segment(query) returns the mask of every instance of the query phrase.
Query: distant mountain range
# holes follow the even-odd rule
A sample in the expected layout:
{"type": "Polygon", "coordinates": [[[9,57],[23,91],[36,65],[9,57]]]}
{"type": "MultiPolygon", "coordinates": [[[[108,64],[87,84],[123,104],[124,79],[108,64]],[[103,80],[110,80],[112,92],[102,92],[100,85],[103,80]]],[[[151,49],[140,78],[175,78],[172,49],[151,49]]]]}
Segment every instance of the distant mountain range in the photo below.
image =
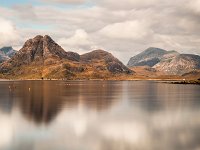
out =
{"type": "Polygon", "coordinates": [[[39,79],[43,78],[48,79],[117,79],[140,79],[177,78],[175,79],[184,78],[200,78],[200,56],[196,55],[188,54],[181,54],[174,50],[168,51],[158,48],[151,47],[147,49],[141,53],[131,58],[126,66],[120,61],[110,53],[103,50],[95,50],[91,52],[80,55],[76,52],[66,51],[60,46],[48,35],[44,36],[39,35],[35,37],[26,41],[22,48],[18,51],[16,51],[11,47],[4,47],[0,49],[0,78],[27,79],[39,79]]]}
{"type": "Polygon", "coordinates": [[[37,79],[41,78],[58,79],[64,78],[67,79],[105,79],[114,76],[118,74],[130,74],[134,72],[131,70],[111,54],[105,51],[101,50],[97,50],[87,53],[83,55],[79,55],[78,53],[72,52],[66,52],[63,48],[53,41],[51,37],[47,36],[41,36],[39,35],[34,38],[29,40],[25,42],[24,46],[10,59],[4,62],[0,66],[0,72],[5,76],[11,78],[37,79]]]}
{"type": "Polygon", "coordinates": [[[6,61],[7,60],[14,56],[17,51],[15,50],[11,47],[2,47],[4,48],[0,48],[0,62],[6,61]]]}
{"type": "Polygon", "coordinates": [[[129,67],[142,66],[148,66],[153,68],[159,71],[169,75],[182,75],[186,73],[192,72],[192,71],[200,69],[200,56],[196,55],[188,54],[181,54],[175,51],[167,51],[162,49],[156,48],[150,47],[152,48],[149,48],[143,52],[135,56],[130,59],[127,66],[129,67]]]}

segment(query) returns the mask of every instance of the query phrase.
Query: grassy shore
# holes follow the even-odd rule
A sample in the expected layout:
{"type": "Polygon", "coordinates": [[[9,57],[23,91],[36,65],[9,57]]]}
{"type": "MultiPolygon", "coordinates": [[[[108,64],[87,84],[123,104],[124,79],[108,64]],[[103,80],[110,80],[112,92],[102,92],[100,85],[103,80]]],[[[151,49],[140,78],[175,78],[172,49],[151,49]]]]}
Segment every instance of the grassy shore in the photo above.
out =
{"type": "Polygon", "coordinates": [[[47,78],[39,76],[14,76],[16,77],[10,76],[4,76],[0,74],[0,81],[20,81],[27,80],[40,81],[44,80],[45,81],[54,80],[63,81],[61,80],[68,81],[66,80],[73,81],[86,81],[90,80],[111,81],[159,81],[168,83],[181,84],[200,84],[200,79],[191,79],[193,78],[185,79],[181,76],[163,75],[155,76],[151,76],[132,74],[128,75],[122,74],[111,74],[99,76],[89,75],[88,76],[84,75],[77,75],[71,78],[47,78]]]}

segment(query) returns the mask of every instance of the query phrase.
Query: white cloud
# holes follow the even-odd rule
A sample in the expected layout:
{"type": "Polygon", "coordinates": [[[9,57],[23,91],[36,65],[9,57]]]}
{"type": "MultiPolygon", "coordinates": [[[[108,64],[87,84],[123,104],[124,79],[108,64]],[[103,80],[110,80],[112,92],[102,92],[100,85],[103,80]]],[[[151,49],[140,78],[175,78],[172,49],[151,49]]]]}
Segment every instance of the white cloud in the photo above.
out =
{"type": "Polygon", "coordinates": [[[19,16],[19,18],[23,19],[24,20],[35,20],[36,16],[36,13],[34,9],[35,9],[32,5],[28,4],[29,5],[14,5],[12,8],[15,14],[19,16]]]}
{"type": "MultiPolygon", "coordinates": [[[[200,54],[199,46],[200,48],[200,43],[196,40],[200,38],[199,30],[200,30],[199,24],[200,22],[199,11],[199,0],[176,0],[172,1],[158,0],[126,0],[122,1],[110,0],[103,0],[99,1],[95,0],[76,0],[78,1],[51,0],[55,3],[41,3],[44,5],[16,5],[15,7],[7,8],[0,7],[0,12],[5,19],[10,22],[14,30],[16,30],[13,24],[17,25],[17,30],[20,35],[19,41],[21,45],[28,39],[39,34],[45,35],[48,34],[57,42],[63,46],[67,50],[72,50],[78,52],[85,52],[94,48],[103,48],[114,54],[121,60],[126,63],[130,57],[138,53],[151,46],[169,49],[173,49],[187,53],[193,53],[200,54]],[[80,6],[66,6],[71,3],[82,5],[80,6]],[[58,5],[55,4],[63,4],[63,8],[58,5]],[[88,5],[87,1],[94,5],[88,5]],[[28,13],[20,13],[24,11],[28,13]]],[[[1,45],[7,45],[8,42],[1,40],[1,45]]],[[[3,36],[5,39],[7,36],[3,36]]]]}
{"type": "Polygon", "coordinates": [[[86,2],[88,0],[40,0],[42,1],[50,3],[48,2],[52,3],[50,2],[54,3],[58,3],[69,4],[81,4],[86,2]]]}
{"type": "Polygon", "coordinates": [[[90,49],[90,48],[93,44],[93,43],[90,38],[88,34],[85,30],[81,29],[79,29],[75,31],[74,35],[68,38],[62,38],[58,40],[58,43],[62,45],[64,47],[71,50],[74,49],[72,50],[86,49],[90,49]]]}
{"type": "Polygon", "coordinates": [[[152,6],[150,7],[155,6],[156,6],[156,3],[161,2],[163,1],[161,0],[123,0],[119,1],[113,0],[103,0],[96,2],[99,3],[99,4],[104,6],[105,7],[111,8],[114,9],[123,9],[128,10],[126,9],[142,8],[146,8],[152,6]]]}
{"type": "Polygon", "coordinates": [[[190,9],[192,10],[190,11],[193,11],[197,13],[200,13],[200,0],[191,0],[191,2],[190,0],[186,6],[190,9]]]}
{"type": "Polygon", "coordinates": [[[112,24],[108,25],[98,32],[101,34],[106,36],[110,38],[117,39],[121,39],[136,40],[144,38],[150,34],[152,33],[151,29],[149,28],[147,23],[145,22],[140,22],[137,20],[133,20],[135,21],[129,21],[117,23],[112,24]]]}
{"type": "Polygon", "coordinates": [[[14,44],[18,38],[18,36],[19,38],[18,33],[15,27],[12,23],[12,22],[2,18],[0,18],[0,25],[1,23],[0,32],[0,46],[8,46],[12,45],[10,46],[14,45],[14,44]]]}

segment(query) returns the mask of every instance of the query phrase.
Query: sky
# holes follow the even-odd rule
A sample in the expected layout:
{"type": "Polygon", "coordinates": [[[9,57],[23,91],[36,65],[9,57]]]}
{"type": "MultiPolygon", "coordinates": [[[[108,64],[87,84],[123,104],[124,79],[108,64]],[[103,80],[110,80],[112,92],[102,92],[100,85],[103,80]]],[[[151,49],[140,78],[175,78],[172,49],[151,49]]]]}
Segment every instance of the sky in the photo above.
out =
{"type": "Polygon", "coordinates": [[[97,49],[103,49],[111,53],[125,63],[127,63],[129,58],[141,52],[149,47],[156,47],[168,50],[176,50],[181,53],[190,53],[200,55],[200,0],[116,0],[37,0],[0,0],[0,47],[7,46],[12,46],[18,51],[23,45],[25,41],[38,35],[49,35],[60,45],[67,51],[73,51],[82,54],[97,49]]]}

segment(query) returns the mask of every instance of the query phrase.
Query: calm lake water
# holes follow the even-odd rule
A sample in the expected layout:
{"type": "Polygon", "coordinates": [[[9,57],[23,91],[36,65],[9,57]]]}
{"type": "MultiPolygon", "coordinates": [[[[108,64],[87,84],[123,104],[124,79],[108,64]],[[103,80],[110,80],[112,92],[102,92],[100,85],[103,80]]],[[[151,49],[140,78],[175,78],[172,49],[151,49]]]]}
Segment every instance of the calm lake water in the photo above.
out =
{"type": "Polygon", "coordinates": [[[200,85],[178,85],[154,82],[132,81],[75,81],[71,82],[57,81],[14,81],[10,82],[0,82],[0,150],[200,150],[200,85]]]}

